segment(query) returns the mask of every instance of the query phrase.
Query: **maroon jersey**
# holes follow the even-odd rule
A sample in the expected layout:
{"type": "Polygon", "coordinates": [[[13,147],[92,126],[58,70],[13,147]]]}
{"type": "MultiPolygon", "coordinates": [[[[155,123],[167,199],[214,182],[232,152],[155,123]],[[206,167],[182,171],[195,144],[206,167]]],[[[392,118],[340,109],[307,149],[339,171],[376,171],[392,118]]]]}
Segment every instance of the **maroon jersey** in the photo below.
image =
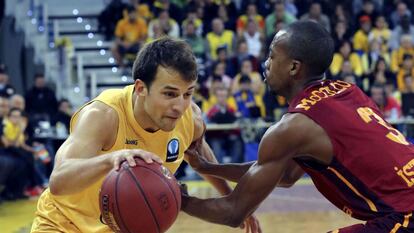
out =
{"type": "Polygon", "coordinates": [[[326,81],[312,83],[292,100],[288,112],[293,113],[300,113],[306,115],[323,128],[329,137],[333,146],[334,155],[331,163],[327,166],[323,166],[311,159],[301,158],[295,159],[310,176],[318,190],[329,200],[340,209],[354,217],[363,220],[367,220],[383,216],[393,212],[410,212],[414,210],[414,146],[406,140],[404,136],[383,119],[379,110],[376,106],[357,86],[341,81],[326,81]]]}

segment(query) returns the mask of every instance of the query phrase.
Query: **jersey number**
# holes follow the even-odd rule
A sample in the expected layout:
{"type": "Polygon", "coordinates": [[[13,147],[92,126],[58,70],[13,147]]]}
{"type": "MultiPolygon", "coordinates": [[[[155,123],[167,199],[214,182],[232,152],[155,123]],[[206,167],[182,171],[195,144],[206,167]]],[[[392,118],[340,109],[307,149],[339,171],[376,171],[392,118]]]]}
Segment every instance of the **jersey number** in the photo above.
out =
{"type": "Polygon", "coordinates": [[[366,123],[370,123],[372,120],[376,120],[375,121],[389,130],[389,133],[385,136],[389,139],[393,141],[404,145],[408,145],[409,144],[402,133],[392,127],[387,123],[377,114],[370,108],[368,107],[361,107],[357,109],[357,111],[359,115],[366,123]]]}

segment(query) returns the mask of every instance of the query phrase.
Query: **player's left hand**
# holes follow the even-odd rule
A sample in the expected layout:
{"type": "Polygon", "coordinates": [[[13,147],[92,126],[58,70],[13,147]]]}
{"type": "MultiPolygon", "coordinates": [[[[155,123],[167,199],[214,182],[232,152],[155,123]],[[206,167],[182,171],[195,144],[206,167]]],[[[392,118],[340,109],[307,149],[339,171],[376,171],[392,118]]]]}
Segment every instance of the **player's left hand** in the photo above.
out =
{"type": "Polygon", "coordinates": [[[262,231],[258,220],[253,213],[252,215],[248,217],[240,227],[241,229],[245,229],[245,232],[248,233],[262,233],[262,231]]]}

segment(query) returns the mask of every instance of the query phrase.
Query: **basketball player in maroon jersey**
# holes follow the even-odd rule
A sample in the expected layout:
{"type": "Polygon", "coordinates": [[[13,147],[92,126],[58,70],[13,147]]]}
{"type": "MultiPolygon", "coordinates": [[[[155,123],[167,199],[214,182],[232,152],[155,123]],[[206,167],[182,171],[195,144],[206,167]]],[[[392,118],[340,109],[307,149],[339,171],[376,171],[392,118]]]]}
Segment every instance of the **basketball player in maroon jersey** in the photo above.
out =
{"type": "MultiPolygon", "coordinates": [[[[271,43],[269,56],[266,62],[266,81],[272,91],[287,98],[290,107],[279,123],[269,128],[260,143],[258,161],[252,163],[220,165],[209,164],[206,169],[210,172],[238,183],[234,191],[224,198],[202,200],[189,196],[183,191],[183,210],[189,214],[208,221],[235,227],[251,214],[275,187],[288,187],[293,185],[305,172],[309,174],[318,190],[331,202],[340,209],[355,218],[366,221],[366,224],[359,224],[332,231],[342,233],[358,232],[371,233],[390,233],[414,232],[414,221],[412,214],[414,207],[414,146],[407,141],[404,136],[383,119],[377,107],[358,87],[342,81],[324,80],[324,73],[328,68],[332,60],[334,47],[332,38],[322,26],[310,21],[300,21],[292,24],[285,30],[278,32],[271,43]]],[[[199,163],[204,165],[208,163],[200,159],[199,163]]]]}

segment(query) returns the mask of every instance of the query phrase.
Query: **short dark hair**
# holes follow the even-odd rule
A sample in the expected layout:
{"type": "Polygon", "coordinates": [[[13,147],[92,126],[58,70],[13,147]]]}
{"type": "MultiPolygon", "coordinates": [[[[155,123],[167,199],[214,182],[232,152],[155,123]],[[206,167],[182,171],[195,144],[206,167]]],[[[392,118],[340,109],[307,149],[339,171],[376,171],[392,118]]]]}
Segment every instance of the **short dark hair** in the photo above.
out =
{"type": "Polygon", "coordinates": [[[23,111],[21,109],[14,107],[10,109],[7,115],[9,117],[10,117],[12,113],[16,111],[17,112],[18,112],[22,115],[23,115],[23,111]]]}
{"type": "Polygon", "coordinates": [[[241,75],[240,79],[239,80],[239,84],[245,84],[243,83],[250,84],[252,82],[250,77],[247,75],[241,75]]]}
{"type": "Polygon", "coordinates": [[[161,66],[165,68],[170,68],[180,73],[186,81],[193,81],[197,79],[197,64],[191,48],[185,41],[167,37],[163,37],[145,45],[140,51],[137,56],[133,66],[133,73],[132,73],[134,80],[141,79],[149,88],[153,81],[154,81],[158,66],[161,66]]]}
{"type": "Polygon", "coordinates": [[[39,78],[45,78],[44,74],[42,73],[36,73],[34,76],[34,78],[35,80],[39,78]]]}
{"type": "Polygon", "coordinates": [[[310,21],[298,21],[291,24],[286,28],[289,35],[285,47],[290,58],[298,60],[305,64],[309,75],[313,76],[318,75],[322,75],[329,67],[332,61],[334,52],[334,42],[329,33],[324,27],[317,23],[310,21]]]}

